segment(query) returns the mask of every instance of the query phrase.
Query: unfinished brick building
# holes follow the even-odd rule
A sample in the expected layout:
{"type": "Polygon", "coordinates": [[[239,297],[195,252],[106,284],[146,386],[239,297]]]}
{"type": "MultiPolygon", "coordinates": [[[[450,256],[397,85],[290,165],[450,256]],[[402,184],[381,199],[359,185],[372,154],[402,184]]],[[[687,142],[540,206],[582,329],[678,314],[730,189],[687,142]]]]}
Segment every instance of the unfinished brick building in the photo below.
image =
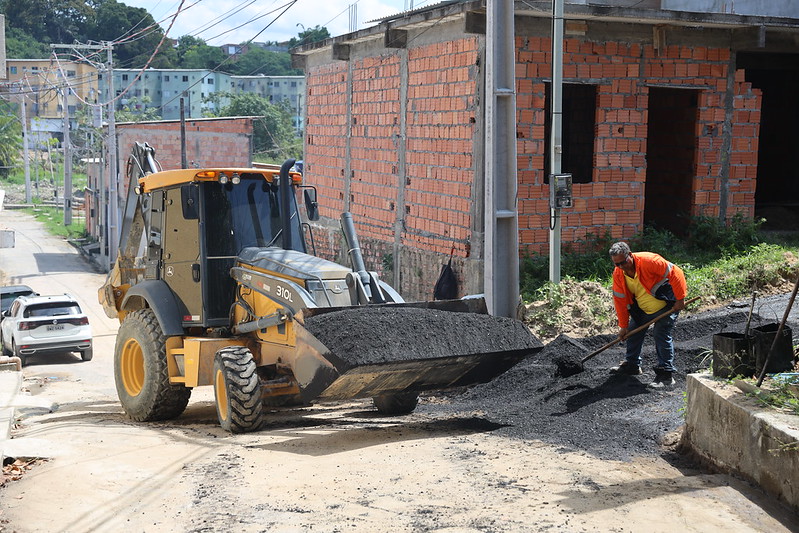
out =
{"type": "MultiPolygon", "coordinates": [[[[646,8],[624,9],[566,3],[563,55],[563,171],[573,173],[573,207],[562,210],[562,243],[578,243],[593,235],[627,239],[651,224],[680,233],[689,216],[705,215],[727,220],[736,214],[767,216],[772,224],[799,201],[796,158],[799,135],[794,126],[799,109],[799,19],[692,13],[646,8]]],[[[305,160],[306,182],[318,187],[321,209],[330,224],[314,229],[320,254],[333,255],[339,243],[334,223],[341,211],[352,211],[369,267],[379,271],[407,298],[429,298],[441,264],[452,252],[463,294],[481,292],[484,223],[485,1],[442,4],[381,21],[373,27],[294,50],[295,63],[303,67],[307,76],[305,160]]],[[[519,237],[521,253],[547,251],[550,223],[548,172],[549,103],[551,84],[551,2],[516,2],[516,75],[519,237]]]]}

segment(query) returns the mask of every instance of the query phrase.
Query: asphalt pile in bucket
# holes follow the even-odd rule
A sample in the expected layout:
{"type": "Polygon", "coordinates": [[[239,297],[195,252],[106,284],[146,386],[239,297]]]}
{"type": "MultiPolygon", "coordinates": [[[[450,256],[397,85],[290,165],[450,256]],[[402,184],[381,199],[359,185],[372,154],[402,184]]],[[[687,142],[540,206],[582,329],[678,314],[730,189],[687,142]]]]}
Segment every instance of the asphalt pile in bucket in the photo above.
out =
{"type": "MultiPolygon", "coordinates": [[[[503,427],[498,432],[512,438],[539,440],[574,450],[582,450],[602,458],[626,459],[632,456],[661,453],[663,439],[683,425],[685,374],[708,369],[711,363],[713,335],[721,331],[743,331],[748,314],[743,310],[729,307],[678,319],[674,334],[678,383],[670,390],[651,390],[646,385],[655,377],[652,368],[657,364],[654,343],[650,332],[644,342],[642,376],[618,376],[610,373],[610,368],[624,359],[624,342],[614,346],[585,362],[583,371],[566,377],[558,376],[558,363],[566,359],[579,361],[582,357],[612,341],[615,335],[574,338],[562,335],[491,382],[475,386],[442,402],[423,403],[422,409],[454,411],[463,416],[479,416],[503,427]]],[[[753,323],[764,322],[763,318],[756,316],[753,323]]]]}
{"type": "Polygon", "coordinates": [[[491,315],[399,306],[361,306],[308,317],[305,321],[306,329],[339,357],[354,365],[363,365],[397,361],[403,361],[527,349],[536,350],[542,347],[540,340],[520,321],[491,315]]]}

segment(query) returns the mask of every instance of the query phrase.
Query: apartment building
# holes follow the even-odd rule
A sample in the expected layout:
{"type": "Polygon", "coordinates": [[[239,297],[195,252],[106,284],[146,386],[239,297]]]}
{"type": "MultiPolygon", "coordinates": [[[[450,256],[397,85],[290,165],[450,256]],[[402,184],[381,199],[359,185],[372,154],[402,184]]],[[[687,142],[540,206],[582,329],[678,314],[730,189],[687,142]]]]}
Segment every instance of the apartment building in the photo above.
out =
{"type": "MultiPolygon", "coordinates": [[[[180,118],[180,102],[182,97],[186,118],[201,118],[227,104],[229,100],[223,97],[218,102],[211,99],[215,92],[231,93],[233,88],[230,74],[200,69],[147,69],[143,71],[136,69],[114,69],[113,74],[114,95],[118,98],[116,109],[127,107],[134,112],[153,108],[163,120],[174,120],[180,118]]],[[[104,96],[108,91],[106,81],[101,78],[101,85],[104,96]]]]}
{"type": "MultiPolygon", "coordinates": [[[[6,73],[7,79],[3,87],[6,92],[15,94],[20,103],[25,104],[26,126],[32,143],[52,137],[62,138],[64,126],[65,102],[71,128],[77,127],[77,111],[85,106],[98,103],[99,99],[98,70],[90,64],[46,59],[7,59],[6,64],[6,73]]],[[[12,101],[16,98],[11,96],[12,101]]]]}

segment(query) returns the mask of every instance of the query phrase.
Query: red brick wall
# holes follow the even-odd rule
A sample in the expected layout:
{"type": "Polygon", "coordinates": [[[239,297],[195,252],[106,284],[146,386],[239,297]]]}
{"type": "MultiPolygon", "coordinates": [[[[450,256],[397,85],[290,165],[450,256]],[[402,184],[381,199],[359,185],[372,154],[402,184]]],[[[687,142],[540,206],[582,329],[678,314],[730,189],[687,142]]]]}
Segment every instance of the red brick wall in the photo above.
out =
{"type": "MultiPolygon", "coordinates": [[[[604,235],[607,231],[615,238],[627,238],[642,230],[646,172],[647,109],[648,85],[694,87],[699,90],[699,115],[696,128],[696,175],[693,188],[693,215],[719,216],[720,180],[730,178],[729,217],[738,212],[754,215],[754,179],[756,174],[760,95],[745,83],[740,72],[735,77],[735,110],[732,127],[733,145],[728,176],[724,176],[722,162],[729,50],[672,46],[658,52],[650,46],[584,42],[568,38],[564,44],[564,81],[582,80],[598,84],[594,173],[592,184],[574,184],[574,208],[561,210],[562,242],[574,243],[590,235],[604,235]]],[[[520,38],[516,39],[517,50],[518,164],[521,246],[531,251],[546,252],[548,245],[548,185],[544,185],[544,159],[547,152],[544,139],[545,109],[545,85],[539,79],[550,77],[551,41],[546,38],[520,38]]]]}
{"type": "Polygon", "coordinates": [[[351,139],[350,150],[350,208],[360,233],[384,241],[393,242],[394,226],[396,215],[398,180],[398,167],[397,138],[400,133],[399,119],[400,111],[400,74],[398,57],[382,55],[354,62],[352,66],[351,139]]]}
{"type": "MultiPolygon", "coordinates": [[[[480,37],[466,36],[455,40],[412,46],[406,50],[384,49],[369,55],[307,68],[306,180],[319,188],[323,215],[335,218],[347,207],[353,212],[369,268],[380,272],[390,255],[411,249],[439,263],[455,247],[455,261],[481,261],[481,251],[472,259],[472,245],[481,245],[482,217],[482,165],[478,158],[482,152],[482,71],[483,41],[480,37]]],[[[597,92],[592,183],[574,184],[574,207],[562,210],[562,240],[565,245],[608,233],[615,238],[628,238],[642,230],[647,171],[648,106],[649,86],[692,89],[698,92],[694,174],[690,192],[692,215],[719,216],[722,182],[728,187],[726,215],[753,215],[761,94],[745,82],[741,71],[729,77],[730,50],[701,47],[671,46],[658,50],[649,45],[583,41],[571,37],[564,42],[564,82],[595,84],[597,92]]],[[[551,77],[551,41],[543,37],[517,37],[517,124],[519,233],[522,250],[547,253],[549,238],[549,190],[545,182],[545,81],[551,77]]],[[[434,283],[437,272],[422,273],[401,271],[404,291],[434,283]]],[[[472,281],[471,289],[480,289],[480,281],[472,281]]]]}
{"type": "Polygon", "coordinates": [[[471,238],[472,216],[472,197],[475,174],[475,129],[477,116],[479,43],[477,38],[472,37],[409,49],[408,56],[407,169],[404,227],[401,244],[428,251],[448,255],[454,246],[457,256],[465,257],[469,255],[468,244],[471,238]]]}
{"type": "MultiPolygon", "coordinates": [[[[251,140],[253,129],[253,117],[239,117],[237,118],[203,119],[187,120],[185,124],[188,167],[251,167],[251,140]]],[[[118,155],[120,172],[124,173],[125,166],[135,142],[146,142],[155,149],[157,159],[165,170],[181,168],[181,154],[180,121],[160,121],[156,122],[118,124],[116,128],[118,143],[118,155]]]]}
{"type": "MultiPolygon", "coordinates": [[[[347,208],[352,212],[368,268],[388,277],[395,262],[395,253],[403,254],[402,247],[434,254],[448,254],[455,246],[457,258],[469,256],[473,206],[471,200],[474,177],[474,139],[476,123],[479,39],[470,38],[411,48],[403,60],[396,50],[346,63],[340,62],[309,69],[307,73],[306,181],[318,188],[321,215],[335,219],[347,208]],[[401,229],[395,248],[395,226],[399,222],[401,229]],[[403,76],[407,79],[406,93],[401,94],[403,76]]],[[[413,252],[402,264],[403,294],[429,298],[439,269],[432,274],[417,266],[422,261],[413,252]]],[[[325,235],[316,246],[320,255],[346,262],[340,250],[325,248],[341,241],[325,235]]]]}
{"type": "Polygon", "coordinates": [[[732,142],[730,153],[730,173],[729,178],[730,208],[728,212],[729,217],[739,213],[747,217],[754,217],[754,212],[759,130],[761,112],[762,92],[758,89],[753,89],[750,83],[744,82],[744,73],[741,69],[735,72],[735,91],[733,103],[732,142]]]}

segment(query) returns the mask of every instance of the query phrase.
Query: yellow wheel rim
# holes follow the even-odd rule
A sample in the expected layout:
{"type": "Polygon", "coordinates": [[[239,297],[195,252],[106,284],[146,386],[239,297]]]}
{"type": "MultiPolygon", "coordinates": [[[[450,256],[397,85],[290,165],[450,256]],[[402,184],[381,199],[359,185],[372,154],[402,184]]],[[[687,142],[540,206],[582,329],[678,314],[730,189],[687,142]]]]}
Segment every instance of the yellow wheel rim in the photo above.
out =
{"type": "Polygon", "coordinates": [[[141,347],[137,341],[133,339],[128,339],[122,348],[120,361],[121,375],[124,387],[127,393],[131,396],[136,396],[142,391],[145,380],[144,356],[141,347]]]}
{"type": "Polygon", "coordinates": [[[215,392],[216,402],[220,419],[223,420],[227,420],[228,416],[228,399],[225,384],[224,376],[221,370],[217,370],[215,376],[215,392]]]}

